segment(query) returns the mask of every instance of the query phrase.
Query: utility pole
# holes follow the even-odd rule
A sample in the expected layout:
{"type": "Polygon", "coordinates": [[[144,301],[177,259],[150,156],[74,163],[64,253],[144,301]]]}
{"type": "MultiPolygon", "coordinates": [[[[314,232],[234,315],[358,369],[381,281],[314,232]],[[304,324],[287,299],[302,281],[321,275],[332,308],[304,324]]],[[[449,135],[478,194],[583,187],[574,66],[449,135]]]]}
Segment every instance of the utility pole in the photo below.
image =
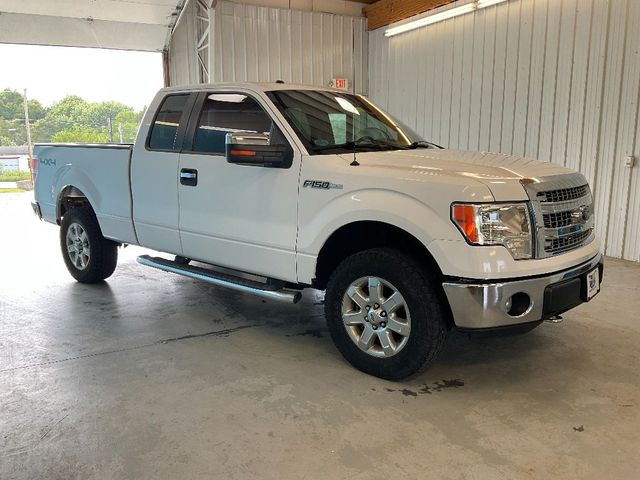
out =
{"type": "Polygon", "coordinates": [[[119,123],[118,125],[119,141],[121,145],[123,142],[123,130],[122,123],[119,123]]]}
{"type": "Polygon", "coordinates": [[[113,129],[112,120],[110,116],[108,117],[107,118],[108,129],[109,137],[109,143],[113,143],[113,129]]]}
{"type": "Polygon", "coordinates": [[[26,132],[27,138],[28,156],[28,160],[29,170],[31,175],[33,179],[33,173],[32,158],[33,160],[32,151],[32,147],[30,125],[28,107],[27,93],[27,89],[25,87],[23,99],[24,103],[24,109],[26,132]]]}

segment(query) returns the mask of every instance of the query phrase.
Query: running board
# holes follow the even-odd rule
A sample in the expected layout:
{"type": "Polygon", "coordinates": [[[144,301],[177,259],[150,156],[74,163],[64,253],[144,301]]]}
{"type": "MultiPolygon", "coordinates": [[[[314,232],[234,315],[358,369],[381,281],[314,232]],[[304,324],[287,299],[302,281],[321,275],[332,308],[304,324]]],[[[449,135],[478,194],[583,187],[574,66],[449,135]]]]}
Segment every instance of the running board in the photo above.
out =
{"type": "Polygon", "coordinates": [[[296,303],[300,300],[302,296],[301,292],[294,292],[278,288],[275,286],[254,281],[195,266],[181,264],[173,261],[158,257],[152,257],[147,255],[137,256],[137,262],[143,265],[174,273],[198,280],[204,281],[216,285],[255,295],[264,298],[290,303],[296,303]]]}

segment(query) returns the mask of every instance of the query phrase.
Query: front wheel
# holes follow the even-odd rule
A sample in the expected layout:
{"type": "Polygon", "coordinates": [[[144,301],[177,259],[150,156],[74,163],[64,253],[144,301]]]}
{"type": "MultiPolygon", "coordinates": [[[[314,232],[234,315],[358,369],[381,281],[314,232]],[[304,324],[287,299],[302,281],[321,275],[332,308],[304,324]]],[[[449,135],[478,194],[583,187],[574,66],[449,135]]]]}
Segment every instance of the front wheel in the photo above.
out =
{"type": "Polygon", "coordinates": [[[445,318],[435,284],[427,272],[412,258],[396,250],[385,248],[379,248],[361,252],[347,258],[336,268],[327,285],[325,307],[328,326],[332,337],[338,349],[351,364],[366,373],[387,379],[396,380],[412,375],[435,360],[444,343],[447,331],[445,318]]]}
{"type": "Polygon", "coordinates": [[[68,270],[75,279],[82,283],[96,283],[109,277],[115,270],[117,263],[117,244],[103,237],[100,227],[93,211],[90,207],[84,206],[71,209],[65,214],[61,223],[60,238],[61,252],[68,270]]]}

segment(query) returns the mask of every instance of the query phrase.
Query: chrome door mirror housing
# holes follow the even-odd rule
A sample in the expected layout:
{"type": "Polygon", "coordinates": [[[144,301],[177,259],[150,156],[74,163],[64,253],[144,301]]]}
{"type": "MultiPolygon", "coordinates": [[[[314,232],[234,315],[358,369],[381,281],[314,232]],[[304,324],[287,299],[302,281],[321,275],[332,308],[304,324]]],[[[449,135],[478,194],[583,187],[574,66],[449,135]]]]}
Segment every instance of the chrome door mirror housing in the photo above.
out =
{"type": "Polygon", "coordinates": [[[241,165],[252,166],[259,166],[277,168],[286,168],[290,167],[292,163],[293,153],[289,145],[270,145],[270,135],[264,133],[246,132],[233,132],[226,134],[225,141],[225,155],[228,162],[241,165]]]}

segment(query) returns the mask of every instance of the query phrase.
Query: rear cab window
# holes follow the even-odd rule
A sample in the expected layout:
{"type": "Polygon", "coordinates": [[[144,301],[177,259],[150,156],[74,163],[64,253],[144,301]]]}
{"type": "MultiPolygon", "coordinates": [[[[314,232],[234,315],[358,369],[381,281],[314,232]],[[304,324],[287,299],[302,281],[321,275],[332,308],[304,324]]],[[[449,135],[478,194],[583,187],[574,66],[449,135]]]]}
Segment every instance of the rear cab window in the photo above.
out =
{"type": "Polygon", "coordinates": [[[178,133],[189,96],[189,94],[176,94],[165,97],[151,127],[148,142],[148,149],[152,150],[167,151],[178,151],[182,148],[178,143],[178,133]]]}

